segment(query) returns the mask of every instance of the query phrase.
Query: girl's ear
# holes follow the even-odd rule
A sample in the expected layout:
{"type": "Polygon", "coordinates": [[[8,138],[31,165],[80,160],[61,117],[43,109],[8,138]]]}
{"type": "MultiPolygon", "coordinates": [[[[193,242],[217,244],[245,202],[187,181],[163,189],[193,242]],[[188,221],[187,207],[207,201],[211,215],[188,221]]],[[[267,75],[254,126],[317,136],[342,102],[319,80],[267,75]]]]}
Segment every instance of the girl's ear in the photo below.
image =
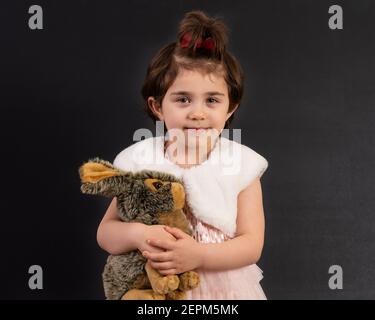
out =
{"type": "Polygon", "coordinates": [[[238,107],[240,105],[238,104],[236,105],[235,105],[234,109],[232,111],[228,112],[226,117],[226,121],[231,117],[238,107]]]}
{"type": "Polygon", "coordinates": [[[165,120],[164,119],[164,117],[162,113],[162,109],[160,104],[158,103],[154,97],[149,97],[147,102],[149,107],[154,115],[161,121],[165,120]]]}

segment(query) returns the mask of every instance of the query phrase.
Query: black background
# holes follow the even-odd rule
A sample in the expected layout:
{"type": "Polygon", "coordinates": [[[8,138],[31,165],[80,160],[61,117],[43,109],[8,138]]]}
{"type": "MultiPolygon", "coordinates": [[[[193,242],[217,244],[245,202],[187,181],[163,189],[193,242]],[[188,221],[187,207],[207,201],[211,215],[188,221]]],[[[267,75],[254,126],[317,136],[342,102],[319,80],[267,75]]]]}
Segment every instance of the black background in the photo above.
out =
{"type": "Polygon", "coordinates": [[[148,63],[159,48],[175,40],[179,21],[188,10],[200,9],[211,15],[222,16],[230,29],[230,50],[240,61],[246,74],[246,92],[240,108],[235,116],[233,127],[242,129],[242,143],[254,149],[269,161],[269,167],[262,179],[263,199],[266,218],[266,238],[262,257],[258,264],[265,273],[261,285],[269,299],[373,299],[375,295],[375,220],[374,216],[375,104],[375,38],[375,1],[350,1],[143,1],[6,1],[0,3],[1,61],[1,124],[0,129],[2,158],[1,245],[0,265],[1,281],[0,299],[104,299],[101,274],[107,254],[96,244],[96,229],[111,200],[81,195],[78,171],[79,164],[95,155],[112,161],[117,153],[132,143],[134,130],[144,127],[156,130],[143,112],[140,89],[148,63]],[[344,15],[344,30],[328,29],[328,7],[334,4],[342,5],[344,15]],[[41,265],[44,272],[44,290],[28,289],[28,267],[35,264],[41,265]],[[30,30],[28,26],[28,7],[35,4],[43,7],[44,30],[30,30]],[[328,288],[329,266],[339,264],[344,272],[344,290],[332,290],[328,288]]]}

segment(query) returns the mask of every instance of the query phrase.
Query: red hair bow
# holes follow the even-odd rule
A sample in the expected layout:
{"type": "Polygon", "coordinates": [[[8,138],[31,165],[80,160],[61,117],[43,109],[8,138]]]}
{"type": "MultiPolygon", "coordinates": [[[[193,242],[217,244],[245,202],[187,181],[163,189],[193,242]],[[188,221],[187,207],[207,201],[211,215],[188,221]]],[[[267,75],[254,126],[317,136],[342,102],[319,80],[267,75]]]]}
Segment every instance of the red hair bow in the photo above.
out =
{"type": "MultiPolygon", "coordinates": [[[[203,41],[200,39],[196,40],[195,45],[196,48],[200,48],[202,47],[209,50],[213,50],[215,46],[215,44],[212,38],[210,36],[203,41]]],[[[181,41],[181,48],[187,48],[189,45],[191,41],[192,35],[191,37],[191,33],[185,33],[181,41]]]]}

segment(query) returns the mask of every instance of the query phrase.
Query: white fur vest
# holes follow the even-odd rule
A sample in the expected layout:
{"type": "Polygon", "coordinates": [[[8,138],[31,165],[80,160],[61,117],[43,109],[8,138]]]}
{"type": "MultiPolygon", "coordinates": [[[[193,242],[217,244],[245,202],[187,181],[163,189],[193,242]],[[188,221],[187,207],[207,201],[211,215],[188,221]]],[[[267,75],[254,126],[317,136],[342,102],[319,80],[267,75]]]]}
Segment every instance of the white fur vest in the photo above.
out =
{"type": "Polygon", "coordinates": [[[189,168],[182,168],[164,157],[164,136],[159,136],[142,140],[126,148],[117,155],[113,163],[115,167],[125,171],[137,171],[145,169],[170,173],[183,180],[188,204],[196,218],[219,229],[231,237],[236,234],[237,200],[238,194],[252,182],[257,176],[261,177],[268,167],[268,161],[262,156],[250,148],[246,146],[221,136],[217,140],[207,160],[200,164],[189,168]]]}

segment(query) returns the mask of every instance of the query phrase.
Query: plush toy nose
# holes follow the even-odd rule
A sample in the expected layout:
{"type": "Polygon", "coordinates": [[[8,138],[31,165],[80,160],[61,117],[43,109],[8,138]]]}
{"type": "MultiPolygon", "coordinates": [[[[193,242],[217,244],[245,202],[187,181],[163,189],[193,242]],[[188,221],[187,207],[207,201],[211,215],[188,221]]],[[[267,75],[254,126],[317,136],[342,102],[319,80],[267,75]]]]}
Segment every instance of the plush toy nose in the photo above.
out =
{"type": "Polygon", "coordinates": [[[175,210],[183,208],[185,203],[185,194],[183,186],[179,183],[173,182],[171,184],[171,191],[174,201],[174,208],[175,210]]]}

